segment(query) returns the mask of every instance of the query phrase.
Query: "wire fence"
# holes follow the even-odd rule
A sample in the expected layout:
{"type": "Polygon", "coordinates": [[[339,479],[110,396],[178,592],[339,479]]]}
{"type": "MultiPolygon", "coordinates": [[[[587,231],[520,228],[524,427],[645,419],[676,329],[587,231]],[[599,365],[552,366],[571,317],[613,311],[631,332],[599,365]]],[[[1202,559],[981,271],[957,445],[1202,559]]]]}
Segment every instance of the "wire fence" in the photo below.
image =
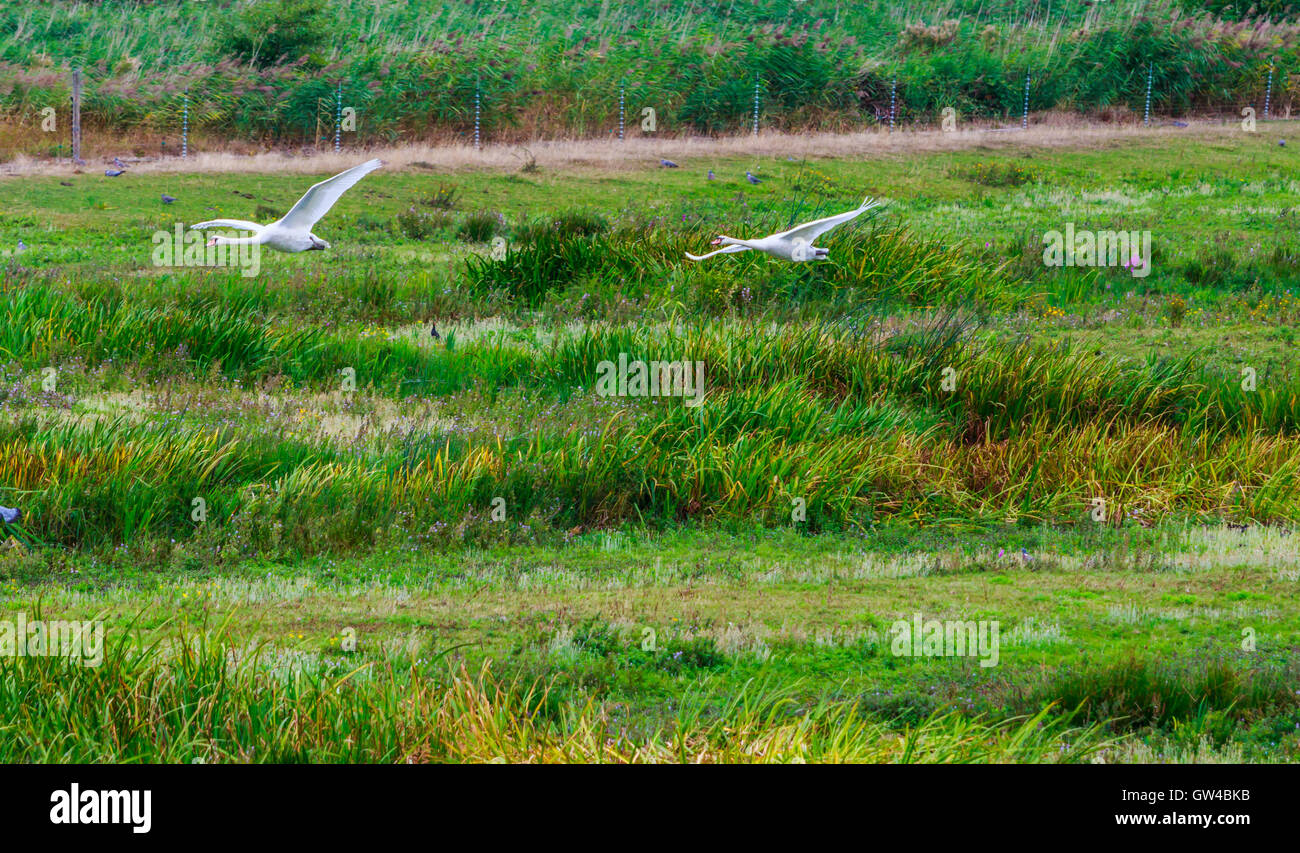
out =
{"type": "MultiPolygon", "coordinates": [[[[858,90],[856,108],[843,111],[829,129],[843,131],[876,128],[892,133],[903,128],[957,130],[974,119],[984,119],[984,129],[1000,131],[1028,130],[1035,105],[1041,111],[1069,108],[1043,96],[1034,104],[1038,79],[1032,69],[1025,69],[1018,117],[1003,111],[1000,120],[1020,119],[1014,126],[988,127],[999,120],[986,114],[970,115],[927,94],[919,105],[911,102],[908,95],[923,90],[934,81],[889,73],[887,97],[868,85],[858,90]]],[[[1130,75],[1141,83],[1141,124],[1149,126],[1192,116],[1221,121],[1289,119],[1293,78],[1270,59],[1259,62],[1260,91],[1246,99],[1219,92],[1181,106],[1171,103],[1160,88],[1160,68],[1152,61],[1130,75]]],[[[366,130],[368,89],[353,78],[323,81],[329,88],[313,85],[258,92],[256,97],[280,103],[310,103],[313,134],[294,134],[288,140],[271,135],[274,141],[320,148],[331,140],[335,153],[347,145],[393,144],[408,134],[366,130]]],[[[486,144],[519,142],[512,123],[494,114],[503,109],[522,109],[518,96],[504,106],[480,76],[452,95],[461,97],[468,126],[463,126],[456,111],[439,118],[416,106],[406,116],[388,111],[380,124],[413,128],[415,136],[460,140],[478,150],[486,144]]],[[[578,136],[628,139],[630,129],[640,136],[719,135],[709,124],[670,114],[666,122],[661,102],[648,94],[638,98],[635,84],[623,78],[608,91],[608,130],[595,120],[583,135],[561,131],[555,137],[578,136]],[[643,118],[628,128],[628,111],[643,118]]],[[[201,95],[187,90],[157,109],[146,130],[160,136],[160,153],[187,157],[193,150],[194,115],[212,115],[201,95]]],[[[94,90],[85,88],[82,69],[71,71],[67,151],[62,136],[52,146],[46,141],[40,152],[57,157],[78,156],[84,119],[91,117],[91,127],[113,133],[113,116],[106,113],[94,90]]],[[[752,83],[752,102],[729,123],[732,129],[758,135],[772,115],[765,100],[769,88],[761,76],[752,83]]],[[[1087,111],[1106,120],[1138,121],[1123,101],[1087,111]]],[[[800,128],[780,101],[771,129],[788,131],[800,128]]],[[[206,137],[223,136],[208,127],[206,137]]],[[[826,129],[824,121],[807,129],[826,129]]]]}

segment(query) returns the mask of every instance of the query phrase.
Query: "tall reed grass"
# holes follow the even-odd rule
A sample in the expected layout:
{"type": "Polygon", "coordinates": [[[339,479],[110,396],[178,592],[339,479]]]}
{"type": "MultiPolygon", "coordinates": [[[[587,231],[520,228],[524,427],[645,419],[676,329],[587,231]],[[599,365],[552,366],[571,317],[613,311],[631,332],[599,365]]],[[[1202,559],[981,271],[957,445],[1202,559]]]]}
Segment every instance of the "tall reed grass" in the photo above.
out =
{"type": "Polygon", "coordinates": [[[0,759],[9,762],[179,762],[230,763],[277,762],[744,763],[841,762],[918,763],[1083,762],[1110,744],[1097,725],[1076,727],[1042,712],[997,722],[938,714],[917,725],[899,727],[859,714],[847,703],[796,704],[787,692],[752,683],[706,715],[701,696],[688,697],[674,722],[639,736],[620,731],[597,703],[562,704],[549,701],[550,684],[503,680],[486,667],[474,673],[461,668],[423,669],[410,662],[338,655],[329,658],[241,645],[220,631],[179,631],[166,643],[113,642],[99,667],[84,667],[60,657],[0,657],[0,759]]]}

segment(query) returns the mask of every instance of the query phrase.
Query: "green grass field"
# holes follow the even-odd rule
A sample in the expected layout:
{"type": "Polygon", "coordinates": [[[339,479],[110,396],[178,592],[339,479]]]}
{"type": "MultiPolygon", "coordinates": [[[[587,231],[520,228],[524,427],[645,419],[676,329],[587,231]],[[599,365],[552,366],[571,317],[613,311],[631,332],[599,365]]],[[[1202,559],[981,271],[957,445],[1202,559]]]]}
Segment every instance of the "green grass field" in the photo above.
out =
{"type": "Polygon", "coordinates": [[[260,271],[154,265],[152,235],[207,218],[275,219],[311,182],[303,174],[63,173],[0,179],[0,504],[24,509],[0,553],[2,620],[104,620],[106,647],[99,667],[40,657],[0,657],[0,761],[1293,761],[1300,757],[1300,561],[1292,534],[1300,515],[1300,363],[1295,346],[1300,260],[1289,124],[1262,123],[1257,134],[1224,125],[1080,148],[1023,144],[831,159],[692,154],[675,171],[637,160],[617,168],[381,169],[351,190],[315,229],[333,248],[294,256],[263,253],[260,271]],[[744,237],[853,207],[867,194],[888,204],[822,239],[831,260],[802,266],[750,254],[687,262],[719,232],[744,237]],[[1043,234],[1073,228],[1151,232],[1150,276],[1115,267],[1045,267],[1043,234]],[[703,361],[705,402],[598,394],[599,363],[628,359],[703,361]],[[999,657],[895,655],[892,624],[914,618],[998,622],[999,657]]]}

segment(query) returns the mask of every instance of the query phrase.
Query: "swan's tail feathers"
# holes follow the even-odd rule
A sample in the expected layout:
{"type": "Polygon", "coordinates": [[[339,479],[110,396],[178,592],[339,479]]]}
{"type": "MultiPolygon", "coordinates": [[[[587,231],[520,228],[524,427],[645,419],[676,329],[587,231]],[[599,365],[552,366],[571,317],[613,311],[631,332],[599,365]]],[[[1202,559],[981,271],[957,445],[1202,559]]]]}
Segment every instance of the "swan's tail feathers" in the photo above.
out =
{"type": "Polygon", "coordinates": [[[189,227],[193,230],[204,230],[210,228],[227,228],[250,231],[256,234],[264,229],[263,225],[249,221],[226,219],[216,219],[195,224],[189,227]]]}

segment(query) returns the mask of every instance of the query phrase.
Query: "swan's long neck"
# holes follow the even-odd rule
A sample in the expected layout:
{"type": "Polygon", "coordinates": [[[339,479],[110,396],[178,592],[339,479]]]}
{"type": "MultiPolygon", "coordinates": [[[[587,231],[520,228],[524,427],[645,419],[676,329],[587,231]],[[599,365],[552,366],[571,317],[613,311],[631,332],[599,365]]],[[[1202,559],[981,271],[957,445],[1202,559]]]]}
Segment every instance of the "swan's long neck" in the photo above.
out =
{"type": "Polygon", "coordinates": [[[751,249],[762,250],[763,248],[761,241],[744,240],[723,236],[720,239],[720,245],[740,245],[745,246],[751,249]]]}

